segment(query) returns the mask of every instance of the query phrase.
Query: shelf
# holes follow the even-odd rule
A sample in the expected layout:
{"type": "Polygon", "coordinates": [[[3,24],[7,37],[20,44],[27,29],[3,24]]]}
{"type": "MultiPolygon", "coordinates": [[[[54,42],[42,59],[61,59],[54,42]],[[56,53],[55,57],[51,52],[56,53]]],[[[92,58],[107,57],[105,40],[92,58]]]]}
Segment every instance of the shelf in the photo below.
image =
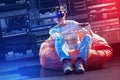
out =
{"type": "Polygon", "coordinates": [[[36,27],[32,27],[31,30],[32,31],[36,31],[45,29],[49,29],[50,28],[54,25],[56,24],[47,24],[45,25],[40,25],[36,27]]]}
{"type": "Polygon", "coordinates": [[[95,0],[97,1],[91,0],[87,0],[88,6],[101,4],[102,3],[108,3],[115,2],[115,0],[95,0]]]}
{"type": "Polygon", "coordinates": [[[49,35],[49,31],[43,31],[39,32],[33,32],[32,35],[38,36],[49,35]]]}
{"type": "Polygon", "coordinates": [[[103,13],[107,13],[118,12],[118,10],[116,9],[102,9],[98,11],[96,10],[90,10],[90,14],[94,14],[103,13]]]}
{"type": "Polygon", "coordinates": [[[0,18],[2,18],[14,16],[23,15],[27,15],[27,9],[21,9],[19,10],[15,10],[7,12],[0,12],[0,18]],[[8,13],[9,13],[9,14],[8,15],[8,13]]]}
{"type": "Polygon", "coordinates": [[[114,2],[110,2],[112,3],[104,3],[103,5],[103,3],[95,5],[88,6],[88,9],[92,9],[101,8],[112,6],[115,6],[117,4],[114,2]]]}
{"type": "Polygon", "coordinates": [[[8,5],[0,6],[0,12],[5,12],[8,11],[6,12],[14,10],[27,9],[27,7],[25,3],[23,4],[14,4],[8,5]]]}
{"type": "Polygon", "coordinates": [[[117,43],[119,41],[120,43],[120,21],[118,8],[117,4],[118,5],[117,1],[113,0],[95,0],[97,1],[93,0],[87,0],[87,3],[89,12],[88,16],[89,15],[91,27],[94,32],[99,35],[106,39],[108,43],[117,43]]]}
{"type": "Polygon", "coordinates": [[[48,7],[50,8],[45,8],[39,9],[39,11],[51,9],[55,8],[53,7],[48,7]]]}
{"type": "Polygon", "coordinates": [[[20,32],[18,33],[7,33],[3,35],[3,38],[12,37],[22,35],[28,34],[25,32],[20,32]]]}

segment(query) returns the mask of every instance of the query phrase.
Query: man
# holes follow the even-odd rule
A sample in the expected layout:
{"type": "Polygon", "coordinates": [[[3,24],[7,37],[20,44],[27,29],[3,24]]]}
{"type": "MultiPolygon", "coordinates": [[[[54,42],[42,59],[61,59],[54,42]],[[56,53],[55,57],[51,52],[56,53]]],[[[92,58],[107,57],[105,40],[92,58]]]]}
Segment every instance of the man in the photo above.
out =
{"type": "Polygon", "coordinates": [[[52,36],[53,40],[54,40],[54,44],[57,54],[59,57],[64,66],[64,73],[65,75],[69,74],[74,70],[72,64],[70,63],[71,59],[71,58],[68,53],[68,50],[72,50],[75,49],[79,50],[78,56],[76,58],[75,69],[76,73],[80,73],[81,74],[85,72],[84,66],[83,65],[86,61],[87,54],[91,45],[91,37],[90,26],[88,23],[87,25],[82,23],[79,23],[73,20],[65,20],[66,14],[66,12],[59,10],[54,11],[51,15],[51,16],[53,19],[57,24],[55,27],[51,28],[49,32],[50,36],[52,36]],[[82,39],[79,38],[77,34],[79,33],[82,33],[83,35],[82,39]]]}

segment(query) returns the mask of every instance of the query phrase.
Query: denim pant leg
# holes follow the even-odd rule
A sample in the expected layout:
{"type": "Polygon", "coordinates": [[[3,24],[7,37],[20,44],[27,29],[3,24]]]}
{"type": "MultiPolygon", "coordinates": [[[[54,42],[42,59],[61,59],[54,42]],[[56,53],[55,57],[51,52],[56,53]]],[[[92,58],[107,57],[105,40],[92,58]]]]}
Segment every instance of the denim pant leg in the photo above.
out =
{"type": "Polygon", "coordinates": [[[91,46],[91,36],[88,34],[86,34],[81,41],[79,45],[79,48],[77,48],[81,51],[78,53],[77,59],[80,58],[84,61],[85,64],[87,56],[87,55],[91,46]]]}
{"type": "Polygon", "coordinates": [[[61,61],[61,62],[65,59],[71,59],[71,58],[68,53],[65,46],[65,42],[62,36],[58,36],[54,38],[54,43],[57,54],[59,57],[61,61]]]}

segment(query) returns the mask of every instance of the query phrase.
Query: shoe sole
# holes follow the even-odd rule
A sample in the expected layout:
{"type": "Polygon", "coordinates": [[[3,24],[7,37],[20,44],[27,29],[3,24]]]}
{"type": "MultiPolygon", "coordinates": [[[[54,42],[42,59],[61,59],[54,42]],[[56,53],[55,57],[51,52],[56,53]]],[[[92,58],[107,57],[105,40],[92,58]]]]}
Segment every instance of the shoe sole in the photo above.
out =
{"type": "Polygon", "coordinates": [[[76,74],[84,74],[86,72],[83,70],[76,70],[76,74]]]}
{"type": "Polygon", "coordinates": [[[64,75],[68,75],[72,73],[74,71],[72,70],[65,70],[64,73],[64,75]]]}

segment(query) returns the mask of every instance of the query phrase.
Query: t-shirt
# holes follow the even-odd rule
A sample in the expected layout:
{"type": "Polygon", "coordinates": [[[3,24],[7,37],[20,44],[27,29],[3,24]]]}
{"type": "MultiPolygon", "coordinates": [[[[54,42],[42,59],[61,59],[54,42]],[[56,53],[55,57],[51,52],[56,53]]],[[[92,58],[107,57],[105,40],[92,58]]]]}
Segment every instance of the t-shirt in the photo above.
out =
{"type": "Polygon", "coordinates": [[[77,35],[77,30],[78,32],[81,28],[79,25],[79,23],[73,20],[66,20],[67,25],[66,23],[66,25],[61,27],[57,25],[50,29],[49,33],[53,38],[57,36],[62,35],[64,39],[67,44],[69,49],[77,49],[78,45],[78,40],[79,42],[77,35]]]}

